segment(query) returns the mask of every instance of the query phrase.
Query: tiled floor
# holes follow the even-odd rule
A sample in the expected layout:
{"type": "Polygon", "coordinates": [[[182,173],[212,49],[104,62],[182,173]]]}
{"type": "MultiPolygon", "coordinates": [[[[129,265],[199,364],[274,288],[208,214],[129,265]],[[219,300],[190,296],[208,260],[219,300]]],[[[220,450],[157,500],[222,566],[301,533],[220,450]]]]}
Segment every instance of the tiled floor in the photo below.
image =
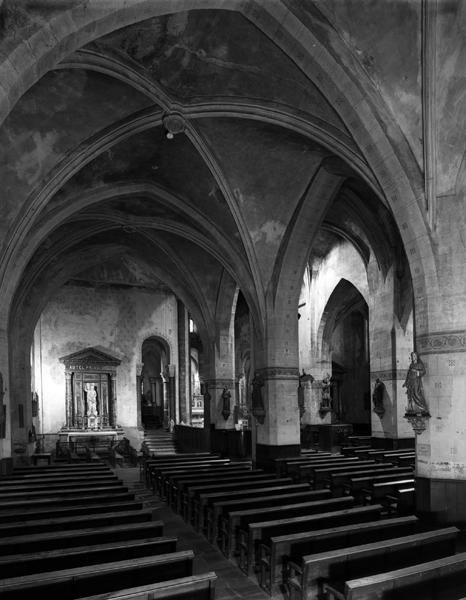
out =
{"type": "MultiPolygon", "coordinates": [[[[216,600],[271,600],[270,596],[264,592],[252,578],[248,578],[234,563],[228,560],[212,545],[207,541],[205,537],[199,534],[180,517],[156,497],[151,495],[147,492],[147,499],[151,499],[151,503],[157,511],[157,517],[164,522],[164,534],[169,535],[174,535],[178,537],[178,550],[185,550],[192,549],[195,555],[194,568],[194,573],[201,573],[214,570],[218,578],[216,585],[216,600]]],[[[126,469],[116,469],[116,473],[126,482],[139,483],[139,469],[126,469]]],[[[273,596],[274,600],[283,600],[282,594],[273,596]]]]}

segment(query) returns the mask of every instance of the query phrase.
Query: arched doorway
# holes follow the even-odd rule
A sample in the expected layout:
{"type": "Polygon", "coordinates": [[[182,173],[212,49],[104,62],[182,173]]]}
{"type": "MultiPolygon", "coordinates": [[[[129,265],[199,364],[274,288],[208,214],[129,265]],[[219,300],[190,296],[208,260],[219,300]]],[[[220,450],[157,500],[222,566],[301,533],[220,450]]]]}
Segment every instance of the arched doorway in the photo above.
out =
{"type": "Polygon", "coordinates": [[[370,434],[370,375],[368,321],[368,305],[356,287],[346,280],[341,280],[335,289],[327,304],[326,312],[329,317],[323,334],[324,340],[323,346],[328,348],[331,370],[331,387],[332,405],[335,422],[351,423],[356,434],[370,434]]]}
{"type": "Polygon", "coordinates": [[[169,423],[169,410],[168,367],[170,358],[169,349],[167,343],[160,338],[154,336],[146,339],[142,345],[142,368],[140,380],[141,421],[144,428],[149,429],[162,427],[167,428],[169,423]]]}

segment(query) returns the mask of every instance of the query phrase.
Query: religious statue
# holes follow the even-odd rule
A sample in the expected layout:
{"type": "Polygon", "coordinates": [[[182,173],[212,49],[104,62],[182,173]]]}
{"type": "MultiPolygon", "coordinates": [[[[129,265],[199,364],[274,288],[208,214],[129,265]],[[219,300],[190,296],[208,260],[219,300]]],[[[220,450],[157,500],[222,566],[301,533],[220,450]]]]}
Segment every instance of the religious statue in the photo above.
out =
{"type": "Polygon", "coordinates": [[[94,385],[88,382],[85,387],[87,403],[87,417],[97,417],[97,393],[96,389],[94,385]]]}
{"type": "Polygon", "coordinates": [[[406,391],[408,399],[408,412],[424,413],[428,414],[428,407],[424,395],[422,379],[426,372],[425,366],[416,352],[411,352],[411,361],[403,387],[406,387],[406,391]]]}
{"type": "Polygon", "coordinates": [[[255,417],[259,423],[263,424],[265,419],[265,409],[263,404],[262,393],[262,388],[265,384],[263,377],[256,371],[252,380],[252,412],[255,417]]]}
{"type": "Polygon", "coordinates": [[[322,380],[322,394],[321,409],[326,408],[331,409],[331,377],[328,372],[322,380]]]}
{"type": "Polygon", "coordinates": [[[372,396],[373,404],[373,411],[380,416],[380,418],[384,415],[385,411],[384,404],[385,384],[378,378],[376,378],[373,392],[372,396]]]}
{"type": "Polygon", "coordinates": [[[222,415],[226,421],[229,417],[231,413],[230,407],[231,393],[225,386],[223,389],[223,391],[221,396],[222,400],[222,415]]]}
{"type": "Polygon", "coordinates": [[[39,397],[37,393],[38,392],[32,392],[31,395],[31,405],[32,417],[37,417],[38,415],[38,411],[39,397]]]}

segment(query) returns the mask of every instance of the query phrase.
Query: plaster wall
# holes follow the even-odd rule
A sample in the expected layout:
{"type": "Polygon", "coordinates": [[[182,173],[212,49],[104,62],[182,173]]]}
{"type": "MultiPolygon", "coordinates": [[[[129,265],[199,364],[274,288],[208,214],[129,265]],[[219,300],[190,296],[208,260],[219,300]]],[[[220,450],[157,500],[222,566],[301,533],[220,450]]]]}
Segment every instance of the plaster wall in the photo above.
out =
{"type": "Polygon", "coordinates": [[[117,370],[117,423],[124,427],[136,427],[138,414],[136,382],[137,364],[141,362],[141,349],[144,339],[154,335],[166,340],[170,348],[170,361],[178,371],[177,315],[176,297],[168,292],[134,288],[120,288],[112,286],[94,287],[66,285],[48,303],[41,316],[35,332],[36,357],[34,379],[36,387],[41,388],[42,418],[43,433],[52,433],[63,427],[65,420],[65,383],[64,368],[58,358],[91,346],[96,346],[120,359],[121,363],[117,370]]]}

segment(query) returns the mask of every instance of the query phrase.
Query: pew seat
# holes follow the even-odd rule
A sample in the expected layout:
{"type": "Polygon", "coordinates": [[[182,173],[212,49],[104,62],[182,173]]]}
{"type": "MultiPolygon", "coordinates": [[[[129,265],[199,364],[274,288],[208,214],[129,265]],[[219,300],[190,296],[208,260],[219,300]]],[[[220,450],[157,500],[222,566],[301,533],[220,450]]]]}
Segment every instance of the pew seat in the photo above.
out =
{"type": "Polygon", "coordinates": [[[259,583],[263,589],[272,594],[278,591],[278,586],[282,583],[287,590],[288,570],[288,562],[298,563],[303,556],[336,549],[347,546],[367,543],[408,534],[415,533],[419,526],[419,520],[415,515],[397,518],[389,518],[375,521],[363,522],[313,531],[290,533],[282,535],[275,535],[263,536],[259,545],[259,583]]]}
{"type": "Polygon", "coordinates": [[[302,591],[302,600],[310,600],[323,591],[329,600],[337,598],[341,600],[345,597],[345,582],[350,579],[369,576],[398,568],[448,556],[455,552],[458,529],[454,527],[449,527],[443,529],[418,533],[356,546],[348,547],[303,557],[301,565],[290,564],[290,575],[289,582],[290,588],[296,587],[296,581],[302,591]]]}
{"type": "Polygon", "coordinates": [[[208,572],[203,574],[165,581],[149,585],[123,589],[116,592],[88,596],[78,600],[164,600],[169,598],[171,600],[214,600],[215,596],[215,586],[217,578],[215,572],[208,572]]]}
{"type": "Polygon", "coordinates": [[[39,596],[66,600],[74,600],[87,595],[98,593],[114,592],[133,584],[145,585],[192,575],[192,563],[194,556],[193,551],[181,551],[172,553],[106,563],[57,571],[46,572],[20,577],[7,578],[0,581],[0,597],[4,600],[24,600],[25,597],[39,596]]]}

